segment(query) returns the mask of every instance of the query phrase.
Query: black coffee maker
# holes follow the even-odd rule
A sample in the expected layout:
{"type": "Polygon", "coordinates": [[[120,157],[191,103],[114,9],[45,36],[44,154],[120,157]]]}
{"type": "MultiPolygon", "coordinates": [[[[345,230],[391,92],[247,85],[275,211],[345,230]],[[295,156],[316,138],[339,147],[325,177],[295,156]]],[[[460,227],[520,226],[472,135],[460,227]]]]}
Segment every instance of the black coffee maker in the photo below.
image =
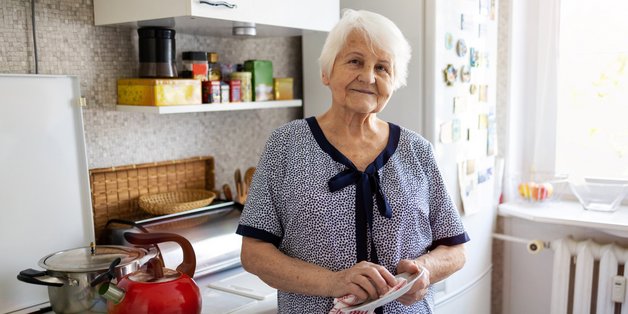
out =
{"type": "Polygon", "coordinates": [[[139,76],[146,78],[168,78],[177,77],[177,73],[175,61],[176,50],[175,39],[175,30],[161,27],[143,27],[138,29],[139,41],[139,60],[140,64],[139,71],[139,76]]]}

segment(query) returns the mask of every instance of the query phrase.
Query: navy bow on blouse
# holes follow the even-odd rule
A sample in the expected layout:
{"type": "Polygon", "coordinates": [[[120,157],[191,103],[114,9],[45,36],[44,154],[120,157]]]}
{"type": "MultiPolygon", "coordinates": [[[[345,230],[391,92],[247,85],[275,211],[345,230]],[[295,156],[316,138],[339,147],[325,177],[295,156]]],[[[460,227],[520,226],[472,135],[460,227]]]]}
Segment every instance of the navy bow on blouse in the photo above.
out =
{"type": "Polygon", "coordinates": [[[314,117],[310,117],[306,119],[315,138],[322,150],[326,152],[335,161],[344,165],[347,168],[328,180],[328,185],[331,192],[335,192],[351,185],[356,185],[356,199],[355,222],[357,263],[364,260],[379,263],[374,243],[372,230],[373,220],[373,210],[374,206],[373,197],[375,197],[380,215],[388,219],[392,218],[392,210],[381,188],[378,170],[382,168],[395,151],[400,138],[400,128],[396,125],[389,122],[389,139],[386,147],[368,167],[363,171],[358,170],[353,163],[328,142],[314,117]],[[371,253],[370,259],[368,249],[369,237],[370,235],[371,253]]]}
{"type": "Polygon", "coordinates": [[[334,192],[344,188],[350,185],[356,184],[356,211],[355,215],[356,225],[357,258],[358,262],[365,260],[370,260],[375,263],[378,263],[377,253],[374,244],[372,231],[373,217],[373,195],[375,195],[378,210],[383,217],[392,218],[392,210],[381,189],[379,182],[379,176],[374,164],[370,164],[364,172],[359,171],[353,166],[339,173],[330,179],[328,183],[330,191],[334,192]],[[371,259],[368,258],[368,238],[369,234],[371,239],[371,259]]]}

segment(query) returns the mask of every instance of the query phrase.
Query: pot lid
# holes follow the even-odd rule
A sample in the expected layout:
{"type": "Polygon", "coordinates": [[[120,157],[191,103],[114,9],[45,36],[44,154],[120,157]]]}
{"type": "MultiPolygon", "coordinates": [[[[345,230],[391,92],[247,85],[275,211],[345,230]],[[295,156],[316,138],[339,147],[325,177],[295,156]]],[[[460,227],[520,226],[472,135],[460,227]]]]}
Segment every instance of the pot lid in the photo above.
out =
{"type": "Polygon", "coordinates": [[[124,266],[139,260],[147,254],[146,250],[138,248],[134,248],[122,246],[111,246],[103,245],[101,246],[95,246],[92,254],[92,247],[84,247],[63,251],[56,252],[42,258],[39,262],[39,266],[45,269],[53,271],[74,272],[79,272],[107,270],[111,264],[118,257],[122,259],[118,266],[124,266]]]}

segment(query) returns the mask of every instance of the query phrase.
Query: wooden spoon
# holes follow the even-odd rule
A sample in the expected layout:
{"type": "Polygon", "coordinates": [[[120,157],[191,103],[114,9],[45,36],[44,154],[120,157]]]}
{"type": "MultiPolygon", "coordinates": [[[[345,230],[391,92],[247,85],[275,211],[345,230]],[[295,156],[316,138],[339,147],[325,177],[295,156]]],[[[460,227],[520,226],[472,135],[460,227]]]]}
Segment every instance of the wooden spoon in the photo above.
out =
{"type": "Polygon", "coordinates": [[[225,196],[225,199],[229,201],[233,201],[233,197],[232,192],[230,188],[229,184],[224,184],[222,188],[223,188],[223,192],[225,196]]]}
{"type": "Polygon", "coordinates": [[[244,178],[245,190],[244,189],[245,195],[249,196],[248,195],[249,189],[251,185],[252,181],[256,168],[254,167],[249,167],[245,172],[244,178]]]}
{"type": "Polygon", "coordinates": [[[244,204],[244,189],[240,170],[239,168],[235,170],[234,177],[236,188],[236,202],[241,203],[239,204],[244,204]]]}

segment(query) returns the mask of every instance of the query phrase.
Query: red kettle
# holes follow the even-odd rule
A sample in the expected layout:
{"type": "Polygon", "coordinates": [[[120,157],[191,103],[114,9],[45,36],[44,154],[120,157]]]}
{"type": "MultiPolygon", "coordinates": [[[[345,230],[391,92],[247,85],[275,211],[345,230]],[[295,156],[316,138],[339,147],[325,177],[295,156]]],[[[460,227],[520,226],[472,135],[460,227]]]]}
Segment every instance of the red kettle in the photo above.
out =
{"type": "Polygon", "coordinates": [[[152,258],[137,271],[127,275],[118,281],[117,285],[110,282],[103,283],[99,289],[99,293],[108,300],[108,313],[201,313],[202,300],[199,288],[192,278],[196,267],[196,260],[193,248],[189,241],[181,236],[169,233],[134,233],[128,232],[123,235],[129,243],[137,245],[148,245],[171,241],[179,244],[183,250],[183,262],[174,270],[165,268],[159,258],[152,258]]]}

